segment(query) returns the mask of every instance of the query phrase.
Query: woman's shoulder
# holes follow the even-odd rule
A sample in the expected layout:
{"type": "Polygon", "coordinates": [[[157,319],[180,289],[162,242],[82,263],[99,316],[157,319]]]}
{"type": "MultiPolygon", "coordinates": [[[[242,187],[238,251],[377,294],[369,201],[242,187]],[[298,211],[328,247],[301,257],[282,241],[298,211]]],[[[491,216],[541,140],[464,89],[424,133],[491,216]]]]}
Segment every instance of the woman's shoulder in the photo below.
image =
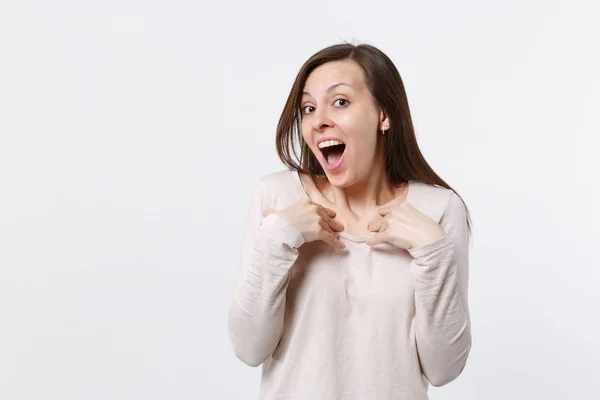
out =
{"type": "Polygon", "coordinates": [[[439,198],[444,198],[449,199],[455,192],[452,190],[440,185],[436,184],[423,182],[418,180],[413,180],[410,182],[413,188],[414,187],[420,192],[427,196],[431,196],[439,198]]]}
{"type": "Polygon", "coordinates": [[[454,191],[439,185],[427,183],[415,180],[411,182],[408,202],[424,214],[436,221],[439,221],[449,205],[454,193],[454,191]]]}
{"type": "Polygon", "coordinates": [[[283,169],[260,176],[257,183],[259,187],[264,201],[274,207],[284,207],[303,197],[303,191],[299,177],[295,170],[283,169]]]}

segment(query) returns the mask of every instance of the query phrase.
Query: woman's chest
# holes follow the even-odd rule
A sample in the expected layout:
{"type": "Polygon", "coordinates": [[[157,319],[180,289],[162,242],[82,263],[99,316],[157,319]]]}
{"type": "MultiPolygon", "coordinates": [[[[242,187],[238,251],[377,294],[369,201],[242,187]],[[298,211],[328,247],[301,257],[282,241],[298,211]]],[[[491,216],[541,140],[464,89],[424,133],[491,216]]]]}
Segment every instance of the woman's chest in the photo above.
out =
{"type": "Polygon", "coordinates": [[[341,223],[344,227],[343,232],[355,236],[361,236],[373,233],[368,228],[370,224],[381,218],[381,217],[376,210],[372,210],[368,211],[360,218],[348,211],[340,210],[334,206],[330,206],[336,213],[334,221],[341,223]]]}
{"type": "Polygon", "coordinates": [[[414,286],[409,268],[412,258],[408,252],[388,244],[371,247],[363,243],[346,241],[346,250],[335,249],[322,242],[312,242],[304,244],[299,250],[299,257],[291,270],[287,293],[288,301],[317,304],[323,303],[353,306],[363,303],[385,305],[412,304],[414,300],[414,286]]]}

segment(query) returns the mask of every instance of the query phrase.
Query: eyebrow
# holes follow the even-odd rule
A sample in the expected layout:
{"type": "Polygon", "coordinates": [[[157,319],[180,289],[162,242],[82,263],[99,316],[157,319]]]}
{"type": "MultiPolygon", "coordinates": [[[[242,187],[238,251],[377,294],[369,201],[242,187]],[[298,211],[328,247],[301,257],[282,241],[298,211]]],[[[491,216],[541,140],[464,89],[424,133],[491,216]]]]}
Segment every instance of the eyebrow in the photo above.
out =
{"type": "MultiPolygon", "coordinates": [[[[328,93],[330,92],[336,88],[342,85],[348,86],[348,87],[352,88],[352,86],[346,83],[342,83],[335,84],[329,87],[326,92],[328,93]]],[[[305,95],[309,95],[310,97],[310,93],[305,91],[301,94],[304,96],[305,95]]]]}

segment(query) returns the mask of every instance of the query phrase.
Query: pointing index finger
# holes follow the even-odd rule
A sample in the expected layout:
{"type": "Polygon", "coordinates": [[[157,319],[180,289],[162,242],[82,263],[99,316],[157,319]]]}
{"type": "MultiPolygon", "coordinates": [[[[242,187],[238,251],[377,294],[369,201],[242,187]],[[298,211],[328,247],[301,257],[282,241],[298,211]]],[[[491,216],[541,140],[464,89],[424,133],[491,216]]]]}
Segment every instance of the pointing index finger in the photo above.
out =
{"type": "Polygon", "coordinates": [[[389,207],[385,207],[378,209],[378,211],[379,215],[384,216],[390,213],[391,212],[391,208],[389,207]]]}

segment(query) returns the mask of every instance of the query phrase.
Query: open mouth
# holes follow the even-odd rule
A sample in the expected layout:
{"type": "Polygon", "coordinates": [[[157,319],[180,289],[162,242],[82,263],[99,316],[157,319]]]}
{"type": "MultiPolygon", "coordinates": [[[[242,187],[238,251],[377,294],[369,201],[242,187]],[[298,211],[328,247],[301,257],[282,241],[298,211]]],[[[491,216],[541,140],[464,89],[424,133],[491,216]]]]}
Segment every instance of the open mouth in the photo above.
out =
{"type": "Polygon", "coordinates": [[[322,154],[329,165],[333,166],[338,164],[342,157],[344,153],[346,146],[345,144],[336,144],[338,145],[329,146],[321,149],[322,154]]]}

